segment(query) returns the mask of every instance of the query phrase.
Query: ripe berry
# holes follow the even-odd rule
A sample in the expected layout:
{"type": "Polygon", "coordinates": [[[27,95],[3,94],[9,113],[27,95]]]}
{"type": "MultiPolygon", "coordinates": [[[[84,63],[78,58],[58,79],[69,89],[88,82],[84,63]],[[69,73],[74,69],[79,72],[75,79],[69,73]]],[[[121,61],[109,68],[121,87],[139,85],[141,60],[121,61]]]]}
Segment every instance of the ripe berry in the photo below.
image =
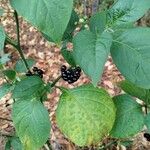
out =
{"type": "Polygon", "coordinates": [[[80,67],[72,68],[67,69],[66,66],[62,66],[61,69],[61,75],[63,79],[64,80],[68,82],[70,84],[74,83],[75,82],[79,79],[81,72],[81,71],[80,67]]]}
{"type": "Polygon", "coordinates": [[[33,67],[33,72],[35,72],[39,70],[37,67],[33,67]]]}
{"type": "Polygon", "coordinates": [[[33,67],[32,72],[30,71],[29,70],[26,74],[26,76],[34,76],[32,75],[39,76],[41,78],[43,78],[43,74],[44,74],[43,70],[36,68],[38,67],[33,67]]]}
{"type": "Polygon", "coordinates": [[[144,138],[145,136],[146,140],[150,142],[150,134],[148,133],[144,133],[144,138]]]}
{"type": "Polygon", "coordinates": [[[28,71],[26,74],[26,76],[32,76],[33,75],[31,71],[28,71]]]}
{"type": "Polygon", "coordinates": [[[67,68],[64,64],[61,68],[61,71],[65,71],[67,68]]]}

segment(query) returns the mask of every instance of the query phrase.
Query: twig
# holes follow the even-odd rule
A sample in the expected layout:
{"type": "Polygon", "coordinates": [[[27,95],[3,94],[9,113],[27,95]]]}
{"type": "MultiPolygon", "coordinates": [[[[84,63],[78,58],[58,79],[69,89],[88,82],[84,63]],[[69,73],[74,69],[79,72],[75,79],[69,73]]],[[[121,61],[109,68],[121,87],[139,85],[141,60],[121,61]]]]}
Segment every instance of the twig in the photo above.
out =
{"type": "Polygon", "coordinates": [[[92,7],[92,14],[96,13],[98,11],[100,0],[93,0],[92,7]]]}
{"type": "Polygon", "coordinates": [[[118,143],[116,142],[118,141],[113,141],[109,143],[101,148],[97,149],[100,150],[105,150],[114,144],[118,143]]]}
{"type": "Polygon", "coordinates": [[[11,122],[13,121],[10,119],[5,118],[1,117],[0,116],[0,120],[3,120],[11,122]]]}

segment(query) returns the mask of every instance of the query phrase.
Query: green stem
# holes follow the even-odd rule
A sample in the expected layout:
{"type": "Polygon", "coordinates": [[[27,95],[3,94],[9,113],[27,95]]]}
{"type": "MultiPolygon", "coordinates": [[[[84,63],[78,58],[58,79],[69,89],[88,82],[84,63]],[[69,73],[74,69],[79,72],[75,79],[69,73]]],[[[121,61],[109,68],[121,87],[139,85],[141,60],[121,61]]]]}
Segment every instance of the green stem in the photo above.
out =
{"type": "Polygon", "coordinates": [[[54,80],[54,81],[51,85],[51,87],[54,87],[57,82],[61,79],[61,76],[58,77],[58,78],[54,80]]]}
{"type": "Polygon", "coordinates": [[[13,46],[17,49],[24,63],[26,68],[28,69],[26,70],[30,70],[30,69],[28,65],[28,63],[27,63],[22,50],[21,48],[20,41],[20,36],[19,23],[18,15],[16,11],[14,11],[14,13],[16,24],[17,38],[17,45],[13,45],[15,44],[11,43],[12,47],[13,46]]]}

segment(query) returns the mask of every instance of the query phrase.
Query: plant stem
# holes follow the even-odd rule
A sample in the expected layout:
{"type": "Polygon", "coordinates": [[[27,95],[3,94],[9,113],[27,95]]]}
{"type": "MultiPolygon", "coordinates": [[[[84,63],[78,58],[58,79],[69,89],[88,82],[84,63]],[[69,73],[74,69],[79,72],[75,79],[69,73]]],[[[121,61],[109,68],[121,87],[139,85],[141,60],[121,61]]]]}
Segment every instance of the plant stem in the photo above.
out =
{"type": "Polygon", "coordinates": [[[14,13],[16,24],[17,38],[17,45],[16,45],[11,41],[10,40],[10,44],[15,47],[18,51],[24,63],[26,68],[28,69],[26,70],[30,70],[30,69],[28,65],[28,63],[27,63],[22,50],[21,48],[20,41],[20,36],[19,23],[18,15],[16,11],[14,11],[14,13]]]}
{"type": "Polygon", "coordinates": [[[51,85],[51,87],[54,87],[57,82],[61,79],[61,76],[59,76],[59,77],[55,79],[51,85]]]}

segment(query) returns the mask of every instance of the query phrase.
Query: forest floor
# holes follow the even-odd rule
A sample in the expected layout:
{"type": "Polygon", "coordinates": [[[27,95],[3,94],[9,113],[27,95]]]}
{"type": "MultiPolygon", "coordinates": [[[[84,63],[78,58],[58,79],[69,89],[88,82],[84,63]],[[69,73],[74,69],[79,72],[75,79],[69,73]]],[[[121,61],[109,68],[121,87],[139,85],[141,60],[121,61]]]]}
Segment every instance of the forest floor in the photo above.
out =
{"type": "MultiPolygon", "coordinates": [[[[44,71],[44,81],[47,82],[53,81],[55,79],[60,75],[60,68],[63,64],[68,65],[63,58],[60,53],[60,49],[56,47],[53,43],[47,42],[38,31],[25,21],[21,18],[19,18],[20,24],[21,46],[26,57],[27,58],[33,58],[36,62],[36,66],[44,71]]],[[[48,95],[48,101],[45,102],[45,105],[50,113],[50,118],[52,122],[51,139],[50,139],[52,146],[54,150],[62,150],[60,149],[69,150],[75,150],[81,149],[76,147],[70,142],[66,139],[64,137],[60,132],[55,122],[55,112],[59,98],[60,94],[60,90],[55,90],[52,94],[48,95]]],[[[122,92],[120,88],[115,84],[123,79],[123,78],[113,63],[111,58],[109,58],[105,65],[105,69],[102,77],[102,81],[98,84],[107,90],[111,96],[117,95],[122,92]]],[[[6,95],[0,102],[0,131],[8,135],[14,132],[14,128],[11,120],[11,116],[12,100],[10,99],[10,95],[6,95]],[[7,120],[2,119],[7,117],[7,120]]],[[[6,31],[11,38],[16,38],[15,27],[15,23],[13,15],[8,5],[6,0],[0,0],[0,6],[4,8],[5,12],[3,16],[0,20],[6,31]]],[[[143,150],[144,149],[150,149],[149,144],[143,137],[143,133],[139,133],[134,139],[134,143],[131,149],[143,150]]],[[[89,78],[83,73],[81,77],[75,84],[69,85],[65,81],[61,80],[56,85],[63,86],[69,88],[77,87],[78,86],[90,82],[89,78]]],[[[10,53],[12,59],[8,63],[6,67],[10,68],[14,68],[15,62],[19,59],[19,55],[13,47],[7,45],[5,52],[10,53]]],[[[4,146],[6,142],[6,138],[0,135],[0,150],[4,150],[4,146]]],[[[150,19],[143,19],[140,23],[140,25],[150,25],[150,19]]],[[[126,149],[124,146],[113,148],[116,149],[126,149]]],[[[0,85],[5,81],[0,79],[0,85]]],[[[93,149],[91,148],[87,148],[88,150],[93,149]]]]}

